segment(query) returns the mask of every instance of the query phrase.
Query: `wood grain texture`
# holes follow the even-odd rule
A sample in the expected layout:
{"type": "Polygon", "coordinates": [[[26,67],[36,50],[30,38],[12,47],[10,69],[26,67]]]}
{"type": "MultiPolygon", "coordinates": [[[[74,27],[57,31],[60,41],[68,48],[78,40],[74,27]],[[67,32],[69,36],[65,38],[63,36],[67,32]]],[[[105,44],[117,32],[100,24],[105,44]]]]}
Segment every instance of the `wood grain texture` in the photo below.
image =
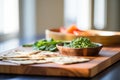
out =
{"type": "MultiPolygon", "coordinates": [[[[99,56],[95,56],[87,57],[91,59],[91,61],[83,63],[73,64],[68,65],[64,65],[52,63],[39,64],[23,65],[19,65],[11,63],[0,61],[0,73],[4,73],[17,74],[21,74],[36,75],[53,76],[61,76],[78,77],[92,77],[94,76],[105,69],[106,68],[108,67],[119,60],[120,60],[120,47],[102,47],[104,48],[100,51],[99,56]]],[[[23,49],[25,50],[29,48],[17,48],[19,49],[23,49]]],[[[0,54],[1,55],[7,53],[5,52],[4,52],[0,54]]]]}

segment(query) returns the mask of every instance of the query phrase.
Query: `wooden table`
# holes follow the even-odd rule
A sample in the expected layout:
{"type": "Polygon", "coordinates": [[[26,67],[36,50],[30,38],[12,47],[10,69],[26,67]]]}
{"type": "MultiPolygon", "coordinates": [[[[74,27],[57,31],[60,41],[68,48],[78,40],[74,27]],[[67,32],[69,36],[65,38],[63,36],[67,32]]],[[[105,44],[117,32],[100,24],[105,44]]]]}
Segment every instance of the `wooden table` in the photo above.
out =
{"type": "MultiPolygon", "coordinates": [[[[69,77],[60,77],[46,76],[48,77],[44,76],[37,76],[35,75],[31,76],[27,75],[23,75],[9,74],[0,74],[0,79],[18,79],[25,80],[23,79],[34,80],[32,79],[36,80],[40,79],[45,80],[57,80],[55,79],[60,80],[62,79],[69,80],[67,79],[71,80],[75,79],[76,80],[90,80],[88,79],[93,80],[107,80],[105,79],[110,80],[120,80],[120,75],[119,77],[120,73],[120,70],[119,72],[120,68],[120,61],[117,62],[111,66],[106,69],[95,76],[91,78],[75,78],[71,77],[73,78],[69,77]]],[[[37,38],[30,40],[27,41],[26,39],[26,42],[23,43],[27,43],[33,41],[31,40],[36,40],[42,38],[40,37],[41,38],[37,38]]],[[[6,44],[5,50],[10,49],[6,47],[8,47],[7,44],[8,42],[5,42],[7,43],[3,43],[6,44]]],[[[23,42],[22,43],[20,38],[19,40],[19,44],[17,45],[21,45],[23,42]]],[[[2,45],[0,45],[1,47],[3,45],[2,43],[2,45]]],[[[2,50],[0,50],[0,51],[4,51],[2,50]]],[[[12,46],[14,46],[13,44],[12,46]]]]}

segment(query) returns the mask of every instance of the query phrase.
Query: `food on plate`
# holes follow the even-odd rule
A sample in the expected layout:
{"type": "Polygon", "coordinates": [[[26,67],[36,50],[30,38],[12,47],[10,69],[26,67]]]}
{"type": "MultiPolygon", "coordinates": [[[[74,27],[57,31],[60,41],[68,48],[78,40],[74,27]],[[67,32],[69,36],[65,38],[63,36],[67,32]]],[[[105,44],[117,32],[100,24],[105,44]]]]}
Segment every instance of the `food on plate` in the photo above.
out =
{"type": "Polygon", "coordinates": [[[1,56],[4,58],[13,58],[11,57],[16,58],[14,57],[22,58],[26,58],[30,56],[31,55],[39,53],[41,51],[36,50],[30,51],[15,51],[17,50],[9,52],[8,53],[1,56]]]}
{"type": "Polygon", "coordinates": [[[25,60],[30,59],[44,59],[46,57],[58,56],[56,53],[56,52],[42,51],[38,51],[32,50],[34,51],[26,51],[28,52],[24,51],[11,51],[1,56],[0,55],[1,59],[17,59],[18,57],[18,60],[21,59],[25,60]]]}
{"type": "Polygon", "coordinates": [[[24,64],[29,64],[42,63],[47,63],[51,61],[43,60],[2,60],[4,61],[14,63],[19,65],[24,64]]]}
{"type": "Polygon", "coordinates": [[[76,57],[71,57],[73,56],[70,57],[66,56],[62,56],[58,53],[57,52],[43,51],[37,52],[37,50],[35,54],[30,54],[36,51],[27,52],[29,53],[23,51],[19,51],[19,54],[14,51],[10,51],[10,52],[4,55],[0,56],[2,61],[14,63],[19,65],[24,64],[28,64],[43,63],[52,63],[65,64],[69,64],[83,62],[89,61],[91,59],[84,58],[78,57],[80,58],[76,57]],[[28,54],[30,55],[20,56],[24,54],[28,54]]]}
{"type": "MultiPolygon", "coordinates": [[[[42,63],[47,63],[49,62],[61,64],[68,64],[77,63],[89,61],[90,59],[72,56],[70,55],[71,56],[66,56],[59,54],[58,50],[57,52],[58,49],[56,45],[62,44],[62,42],[64,47],[77,48],[93,48],[98,46],[98,45],[90,41],[88,38],[84,37],[80,37],[78,38],[77,38],[73,40],[68,42],[60,41],[52,39],[48,39],[48,40],[43,39],[39,40],[34,43],[29,45],[29,43],[27,46],[23,46],[24,49],[29,49],[27,50],[20,49],[16,50],[18,49],[11,51],[10,51],[7,53],[1,56],[0,57],[2,61],[13,62],[11,63],[22,64],[27,64],[42,63]],[[32,48],[29,48],[30,47],[32,48]],[[56,52],[53,52],[54,51],[56,52]]],[[[68,50],[66,51],[71,51],[72,49],[68,50]]],[[[71,54],[70,52],[69,54],[71,54]]]]}
{"type": "Polygon", "coordinates": [[[42,51],[36,51],[38,50],[34,51],[36,50],[24,51],[20,50],[22,51],[18,50],[14,50],[16,51],[10,51],[7,53],[1,56],[0,56],[2,61],[4,61],[18,64],[27,64],[42,63],[46,63],[51,61],[47,61],[46,58],[47,58],[50,57],[48,58],[57,56],[59,55],[55,53],[57,52],[42,51]]]}
{"type": "Polygon", "coordinates": [[[36,50],[49,51],[53,52],[58,51],[56,47],[56,44],[63,42],[59,40],[55,40],[51,38],[49,39],[43,39],[39,40],[32,44],[24,44],[23,47],[32,47],[36,50]]]}
{"type": "Polygon", "coordinates": [[[37,60],[35,59],[30,59],[26,60],[20,59],[22,60],[14,59],[15,60],[10,59],[2,60],[4,61],[18,64],[20,65],[21,64],[29,64],[42,63],[48,63],[52,62],[50,63],[64,64],[71,64],[78,63],[87,62],[91,60],[87,58],[70,57],[66,56],[60,56],[58,57],[49,57],[51,58],[48,57],[44,59],[40,60],[42,59],[37,60]]]}
{"type": "Polygon", "coordinates": [[[47,58],[47,60],[55,63],[62,64],[70,64],[77,63],[90,61],[90,59],[86,58],[81,58],[70,56],[71,57],[67,56],[61,56],[59,57],[55,57],[47,58]]]}
{"type": "Polygon", "coordinates": [[[73,25],[69,27],[66,29],[66,32],[70,33],[74,33],[74,31],[81,31],[83,30],[79,30],[76,25],[73,25]]]}
{"type": "Polygon", "coordinates": [[[43,40],[36,41],[33,45],[34,48],[39,50],[50,51],[57,51],[56,44],[61,43],[61,41],[52,39],[46,39],[48,40],[45,39],[41,39],[43,40]]]}
{"type": "Polygon", "coordinates": [[[91,42],[88,38],[82,37],[79,38],[77,38],[73,40],[68,42],[64,42],[59,44],[57,44],[57,47],[60,53],[61,54],[67,56],[95,56],[99,54],[99,52],[103,46],[101,45],[103,44],[91,42]]]}
{"type": "Polygon", "coordinates": [[[81,36],[92,36],[94,34],[88,31],[82,30],[81,30],[75,25],[71,25],[71,26],[67,28],[63,27],[59,27],[61,28],[59,29],[61,33],[68,33],[81,36]]]}
{"type": "Polygon", "coordinates": [[[73,33],[74,35],[83,36],[92,36],[96,34],[94,32],[94,34],[88,31],[74,31],[73,33]]]}
{"type": "Polygon", "coordinates": [[[97,47],[98,45],[90,41],[90,39],[85,37],[81,37],[74,39],[68,43],[69,42],[64,42],[64,46],[66,47],[75,48],[84,48],[97,47]]]}

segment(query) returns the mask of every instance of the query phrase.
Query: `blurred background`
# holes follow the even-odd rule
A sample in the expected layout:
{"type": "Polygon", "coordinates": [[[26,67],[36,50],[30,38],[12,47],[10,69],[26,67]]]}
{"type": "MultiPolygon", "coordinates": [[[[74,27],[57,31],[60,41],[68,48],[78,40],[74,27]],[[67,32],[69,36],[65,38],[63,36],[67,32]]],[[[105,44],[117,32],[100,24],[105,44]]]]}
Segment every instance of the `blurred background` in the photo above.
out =
{"type": "Polygon", "coordinates": [[[83,30],[94,29],[101,30],[116,31],[120,31],[120,0],[0,0],[0,46],[1,44],[0,49],[1,49],[7,46],[10,46],[11,49],[13,44],[15,47],[25,43],[33,41],[35,38],[36,40],[36,36],[41,36],[45,35],[45,30],[51,28],[68,27],[73,24],[76,24],[78,28],[83,30]],[[6,42],[7,44],[7,45],[5,44],[6,42]]]}

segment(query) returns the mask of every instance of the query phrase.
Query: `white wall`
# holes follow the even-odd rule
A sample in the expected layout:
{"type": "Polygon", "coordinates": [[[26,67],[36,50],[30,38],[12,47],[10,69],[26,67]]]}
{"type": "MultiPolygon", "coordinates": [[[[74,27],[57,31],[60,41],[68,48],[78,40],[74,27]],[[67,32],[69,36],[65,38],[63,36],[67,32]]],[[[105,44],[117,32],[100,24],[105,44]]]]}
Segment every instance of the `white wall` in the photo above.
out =
{"type": "Polygon", "coordinates": [[[64,10],[63,1],[64,0],[36,0],[36,6],[37,4],[36,9],[37,13],[36,11],[37,23],[37,29],[36,27],[37,34],[44,34],[45,33],[45,29],[50,28],[56,28],[64,25],[63,20],[64,20],[63,16],[64,18],[63,13],[64,15],[63,10],[64,12],[63,8],[64,10]]]}
{"type": "Polygon", "coordinates": [[[120,31],[120,0],[107,0],[107,30],[111,30],[120,31]]]}
{"type": "Polygon", "coordinates": [[[19,0],[20,4],[19,2],[20,16],[20,37],[25,38],[31,38],[35,36],[36,35],[40,35],[45,34],[45,29],[52,28],[56,28],[64,25],[64,18],[63,13],[64,15],[63,10],[64,12],[63,0],[19,0]]]}

